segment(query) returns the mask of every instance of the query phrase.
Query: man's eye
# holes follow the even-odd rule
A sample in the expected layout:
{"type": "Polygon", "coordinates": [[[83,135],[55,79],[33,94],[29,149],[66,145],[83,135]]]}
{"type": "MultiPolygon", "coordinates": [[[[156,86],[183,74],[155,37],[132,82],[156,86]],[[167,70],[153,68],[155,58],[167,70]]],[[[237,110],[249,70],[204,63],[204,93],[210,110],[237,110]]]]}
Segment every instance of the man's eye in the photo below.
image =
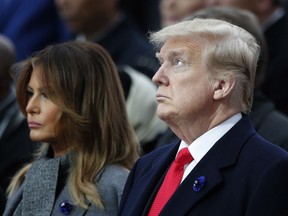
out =
{"type": "Polygon", "coordinates": [[[181,66],[185,63],[180,59],[176,59],[175,61],[175,65],[177,66],[181,66]]]}
{"type": "Polygon", "coordinates": [[[45,98],[48,98],[46,93],[43,92],[43,93],[40,94],[45,98]]]}

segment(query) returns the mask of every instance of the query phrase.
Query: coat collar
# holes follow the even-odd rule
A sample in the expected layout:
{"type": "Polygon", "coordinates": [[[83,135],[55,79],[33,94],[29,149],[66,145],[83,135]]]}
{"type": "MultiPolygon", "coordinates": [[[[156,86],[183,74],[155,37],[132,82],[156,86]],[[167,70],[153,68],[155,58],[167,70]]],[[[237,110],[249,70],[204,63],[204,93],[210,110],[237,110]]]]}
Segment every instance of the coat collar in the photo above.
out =
{"type": "MultiPolygon", "coordinates": [[[[77,206],[74,204],[73,204],[69,189],[69,185],[67,183],[59,195],[55,202],[53,210],[52,215],[63,215],[65,214],[61,212],[61,207],[60,209],[61,204],[66,203],[68,203],[72,205],[72,208],[69,214],[71,216],[80,216],[85,215],[89,212],[93,212],[93,213],[97,214],[97,211],[101,212],[104,212],[99,208],[94,206],[93,208],[92,206],[93,204],[89,201],[86,198],[85,200],[85,204],[90,208],[86,209],[85,209],[79,206],[77,206]]],[[[99,171],[99,172],[96,176],[96,182],[99,182],[105,169],[104,167],[103,169],[99,171]]]]}
{"type": "Polygon", "coordinates": [[[245,143],[252,135],[256,133],[250,121],[248,116],[244,116],[240,121],[217,142],[207,153],[182,183],[177,190],[173,195],[167,204],[163,209],[160,215],[180,215],[184,215],[222,182],[223,168],[227,167],[232,166],[236,163],[238,156],[242,148],[245,143]],[[201,176],[205,176],[206,181],[205,181],[203,189],[197,192],[193,189],[193,185],[196,179],[201,176]],[[177,207],[172,204],[177,202],[177,207]]]}
{"type": "MultiPolygon", "coordinates": [[[[250,137],[256,133],[250,121],[248,116],[245,116],[221,138],[214,145],[199,162],[182,183],[163,209],[160,215],[185,215],[213,190],[216,189],[223,180],[222,177],[225,171],[223,168],[235,165],[236,162],[242,148],[250,137]],[[198,192],[192,189],[196,179],[201,176],[205,176],[206,179],[205,186],[198,192]]],[[[128,206],[122,206],[121,205],[120,212],[122,207],[125,209],[123,214],[132,215],[147,215],[149,211],[154,198],[161,184],[166,172],[176,155],[180,142],[175,142],[175,143],[161,147],[142,157],[135,164],[128,179],[122,198],[123,203],[128,206]]]]}

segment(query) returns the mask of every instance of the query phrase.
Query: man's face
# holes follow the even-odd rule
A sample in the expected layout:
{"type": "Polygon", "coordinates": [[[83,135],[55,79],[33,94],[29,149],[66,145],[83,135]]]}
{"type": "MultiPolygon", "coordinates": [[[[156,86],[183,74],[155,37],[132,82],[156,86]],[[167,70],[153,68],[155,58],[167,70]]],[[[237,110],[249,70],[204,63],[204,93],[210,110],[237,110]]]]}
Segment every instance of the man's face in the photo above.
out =
{"type": "Polygon", "coordinates": [[[251,10],[249,11],[254,11],[255,4],[257,4],[257,1],[253,0],[218,0],[218,4],[222,6],[236,7],[242,9],[251,10]]]}
{"type": "Polygon", "coordinates": [[[182,20],[185,16],[189,15],[197,10],[201,9],[205,7],[205,0],[161,0],[160,5],[161,23],[162,27],[164,27],[173,24],[182,20]]]}
{"type": "Polygon", "coordinates": [[[158,101],[157,115],[168,124],[178,124],[185,121],[196,121],[203,118],[201,116],[206,115],[213,103],[213,89],[211,81],[208,80],[206,72],[201,68],[201,56],[203,47],[199,41],[192,41],[185,38],[173,38],[168,40],[161,49],[157,57],[159,60],[161,65],[152,80],[159,86],[157,92],[156,97],[157,103],[158,101]]]}
{"type": "Polygon", "coordinates": [[[115,0],[55,0],[56,5],[60,14],[70,29],[72,31],[76,33],[86,33],[91,34],[96,31],[103,26],[103,23],[106,23],[108,19],[107,17],[111,16],[111,10],[114,10],[115,0]]]}

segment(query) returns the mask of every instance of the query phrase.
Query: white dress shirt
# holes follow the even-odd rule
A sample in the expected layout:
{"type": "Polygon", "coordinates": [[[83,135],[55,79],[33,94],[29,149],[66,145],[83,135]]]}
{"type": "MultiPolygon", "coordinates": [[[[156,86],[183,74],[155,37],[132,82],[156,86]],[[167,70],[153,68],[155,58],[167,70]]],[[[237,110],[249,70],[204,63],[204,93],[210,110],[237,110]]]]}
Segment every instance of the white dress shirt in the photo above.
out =
{"type": "Polygon", "coordinates": [[[193,157],[194,159],[190,164],[186,165],[184,173],[182,179],[181,183],[193,169],[197,164],[204,156],[214,145],[217,141],[233,127],[242,117],[241,113],[238,113],[233,116],[222,123],[211,129],[199,137],[192,143],[189,145],[182,140],[179,147],[177,154],[183,148],[188,147],[189,151],[193,157]]]}

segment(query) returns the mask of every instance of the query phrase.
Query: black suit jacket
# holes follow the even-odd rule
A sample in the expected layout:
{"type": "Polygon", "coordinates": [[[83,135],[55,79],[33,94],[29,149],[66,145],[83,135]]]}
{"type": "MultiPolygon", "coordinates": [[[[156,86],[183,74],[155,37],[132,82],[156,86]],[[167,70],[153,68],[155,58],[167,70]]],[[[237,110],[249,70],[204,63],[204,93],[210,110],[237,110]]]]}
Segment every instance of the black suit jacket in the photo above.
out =
{"type": "MultiPolygon", "coordinates": [[[[203,216],[236,216],[240,215],[253,216],[259,215],[264,216],[283,216],[288,214],[288,207],[287,203],[288,197],[288,153],[279,147],[268,142],[259,136],[255,131],[250,122],[249,117],[244,117],[231,129],[213,146],[181,184],[163,209],[160,215],[164,216],[180,216],[184,215],[203,216]],[[206,180],[203,189],[197,192],[193,189],[193,185],[199,176],[204,176],[206,180]]],[[[131,216],[148,214],[151,204],[167,169],[173,160],[179,146],[179,142],[160,148],[144,156],[137,161],[130,174],[125,187],[119,211],[119,215],[131,216]]]]}
{"type": "Polygon", "coordinates": [[[125,17],[125,18],[111,29],[104,34],[106,35],[101,38],[96,39],[94,42],[96,42],[103,46],[110,54],[112,58],[118,66],[128,65],[151,78],[159,68],[159,64],[157,59],[155,56],[155,51],[153,47],[145,36],[140,31],[129,19],[125,17]]]}
{"type": "Polygon", "coordinates": [[[30,131],[26,120],[19,110],[18,105],[15,98],[7,105],[5,109],[0,112],[0,125],[3,126],[4,122],[2,121],[4,117],[11,116],[6,123],[7,125],[0,138],[0,186],[3,191],[6,191],[7,187],[15,173],[27,162],[32,159],[32,154],[37,147],[39,145],[30,139],[29,132],[30,131]]]}
{"type": "Polygon", "coordinates": [[[263,91],[275,104],[277,109],[287,114],[288,114],[288,96],[287,92],[288,70],[288,54],[287,56],[288,48],[288,17],[287,12],[284,16],[267,29],[264,33],[267,44],[268,52],[268,58],[266,75],[265,80],[262,87],[263,91]]]}

